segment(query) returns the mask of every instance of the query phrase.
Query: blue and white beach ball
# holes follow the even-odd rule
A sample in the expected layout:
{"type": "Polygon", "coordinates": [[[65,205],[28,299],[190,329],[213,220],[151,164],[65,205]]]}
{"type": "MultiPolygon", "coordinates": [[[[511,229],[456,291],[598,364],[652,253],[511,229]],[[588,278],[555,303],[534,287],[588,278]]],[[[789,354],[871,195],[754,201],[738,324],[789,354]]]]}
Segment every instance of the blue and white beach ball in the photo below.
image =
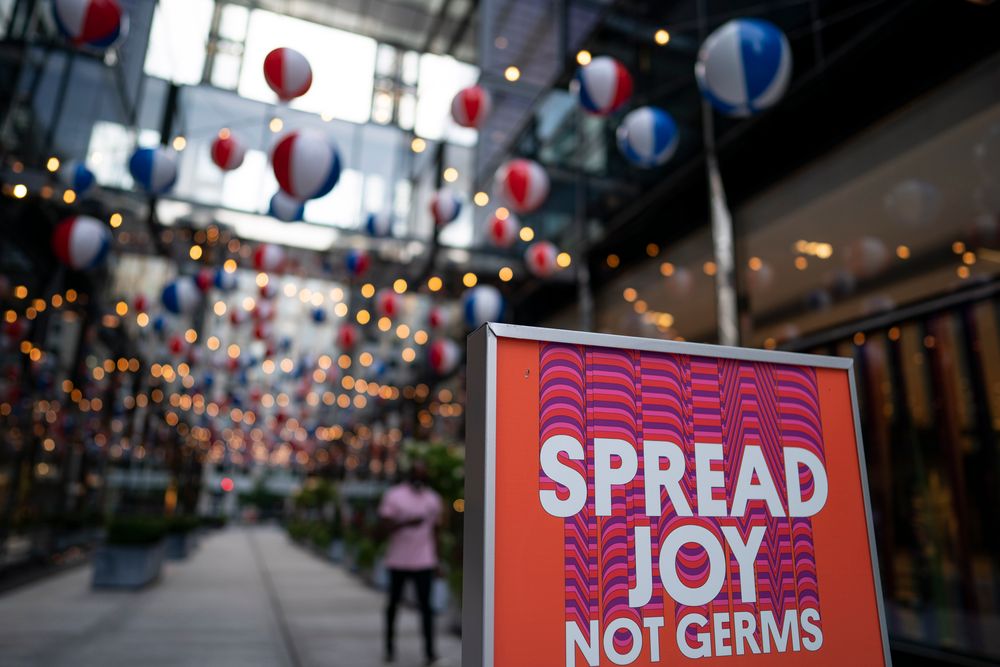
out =
{"type": "Polygon", "coordinates": [[[745,117],[761,111],[777,103],[783,95],[789,82],[792,68],[792,56],[787,38],[779,28],[768,21],[757,19],[735,19],[724,24],[709,35],[700,48],[695,73],[702,95],[721,113],[732,116],[745,117]]]}
{"type": "Polygon", "coordinates": [[[311,316],[313,321],[318,324],[325,322],[327,318],[327,311],[321,307],[315,307],[311,312],[311,316]]]}
{"type": "Polygon", "coordinates": [[[171,313],[178,314],[191,312],[199,302],[201,293],[194,279],[189,276],[181,276],[166,285],[162,291],[161,300],[164,307],[171,313]]]}
{"type": "Polygon", "coordinates": [[[106,224],[87,216],[74,216],[64,220],[57,225],[52,236],[52,248],[59,261],[75,270],[82,270],[94,268],[101,264],[107,256],[113,236],[106,224]]]}
{"type": "Polygon", "coordinates": [[[504,308],[504,300],[498,289],[489,285],[480,285],[467,290],[463,297],[463,314],[467,326],[474,329],[487,322],[500,321],[504,308]]]}
{"type": "Polygon", "coordinates": [[[75,191],[77,195],[83,195],[95,184],[96,180],[94,173],[81,162],[75,160],[65,163],[59,172],[59,177],[60,181],[70,188],[75,191]]]}
{"type": "Polygon", "coordinates": [[[639,167],[648,168],[659,166],[669,161],[676,151],[678,143],[678,129],[670,113],[656,107],[646,106],[633,110],[626,115],[616,133],[617,143],[620,151],[628,161],[639,167]]]}
{"type": "Polygon", "coordinates": [[[622,63],[609,56],[600,56],[592,59],[590,63],[577,70],[575,78],[580,104],[588,112],[600,115],[609,115],[623,106],[631,96],[633,88],[632,77],[622,63]]]}
{"type": "Polygon", "coordinates": [[[387,237],[391,234],[392,220],[390,215],[383,213],[369,213],[366,218],[365,225],[365,229],[370,236],[375,237],[387,237]]]}
{"type": "Polygon", "coordinates": [[[304,215],[304,203],[287,195],[284,191],[279,190],[272,197],[269,204],[268,214],[278,220],[285,222],[292,222],[302,220],[304,215]]]}
{"type": "Polygon", "coordinates": [[[331,191],[338,181],[341,173],[341,160],[336,146],[325,134],[310,130],[295,130],[282,137],[275,145],[270,156],[274,174],[282,190],[293,198],[303,201],[309,199],[321,197],[331,191]]]}
{"type": "Polygon", "coordinates": [[[129,162],[129,169],[134,181],[150,194],[164,194],[172,188],[177,178],[177,157],[174,151],[165,147],[159,146],[155,148],[139,148],[132,156],[129,162]]]}

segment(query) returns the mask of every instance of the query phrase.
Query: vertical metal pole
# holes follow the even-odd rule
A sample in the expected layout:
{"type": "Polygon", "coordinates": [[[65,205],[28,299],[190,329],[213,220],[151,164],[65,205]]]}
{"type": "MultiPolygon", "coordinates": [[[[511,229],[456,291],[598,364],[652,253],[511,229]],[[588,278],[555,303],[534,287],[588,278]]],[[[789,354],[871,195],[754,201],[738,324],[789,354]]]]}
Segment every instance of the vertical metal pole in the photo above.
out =
{"type": "Polygon", "coordinates": [[[77,55],[75,49],[66,54],[60,80],[58,86],[54,103],[54,111],[47,131],[45,145],[46,155],[52,155],[55,147],[54,144],[56,136],[66,102],[66,96],[73,68],[77,55]]]}
{"type": "MultiPolygon", "coordinates": [[[[718,164],[715,141],[713,110],[709,103],[702,99],[702,116],[703,138],[706,162],[706,174],[708,181],[713,248],[716,267],[716,290],[718,343],[724,345],[737,347],[740,343],[739,312],[736,285],[734,234],[732,221],[718,164]]],[[[698,4],[699,32],[701,40],[705,38],[707,31],[707,13],[706,0],[701,0],[698,4]]]]}
{"type": "MultiPolygon", "coordinates": [[[[586,207],[586,178],[582,166],[584,158],[584,118],[582,112],[578,107],[575,112],[576,158],[574,185],[574,224],[577,240],[576,255],[576,274],[579,327],[581,331],[593,331],[595,325],[594,316],[594,303],[589,266],[589,242],[587,230],[586,207]]],[[[562,59],[567,62],[570,57],[569,48],[569,3],[564,0],[558,0],[556,4],[559,46],[562,59]]]]}
{"type": "Polygon", "coordinates": [[[578,296],[579,328],[584,331],[594,331],[594,304],[588,258],[589,252],[586,212],[586,178],[582,167],[584,139],[583,134],[583,112],[578,107],[576,114],[577,161],[574,188],[574,223],[577,236],[577,262],[576,275],[578,296]]]}

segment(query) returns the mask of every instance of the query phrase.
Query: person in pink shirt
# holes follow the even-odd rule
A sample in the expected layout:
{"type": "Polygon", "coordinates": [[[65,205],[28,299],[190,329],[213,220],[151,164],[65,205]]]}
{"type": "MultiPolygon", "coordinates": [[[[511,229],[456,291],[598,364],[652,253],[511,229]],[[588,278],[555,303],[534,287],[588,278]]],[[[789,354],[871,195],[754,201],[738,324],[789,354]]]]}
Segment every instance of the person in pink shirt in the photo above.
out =
{"type": "Polygon", "coordinates": [[[425,463],[417,461],[411,468],[409,479],[388,489],[383,496],[377,513],[390,537],[384,561],[390,575],[388,603],[386,610],[385,639],[386,663],[394,662],[395,617],[405,584],[411,578],[415,584],[419,610],[421,614],[425,653],[428,666],[438,663],[434,643],[433,611],[431,605],[431,592],[433,580],[438,568],[437,544],[437,530],[442,514],[443,503],[440,496],[427,485],[428,473],[425,463]]]}

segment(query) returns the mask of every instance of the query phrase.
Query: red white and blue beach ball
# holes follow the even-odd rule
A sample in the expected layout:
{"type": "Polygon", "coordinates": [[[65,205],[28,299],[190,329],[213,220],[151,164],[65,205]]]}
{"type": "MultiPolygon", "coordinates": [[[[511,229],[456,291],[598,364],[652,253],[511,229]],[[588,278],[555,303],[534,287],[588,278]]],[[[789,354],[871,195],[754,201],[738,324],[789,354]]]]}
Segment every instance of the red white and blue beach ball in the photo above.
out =
{"type": "Polygon", "coordinates": [[[557,263],[557,258],[558,252],[556,248],[551,242],[545,241],[538,241],[529,246],[525,254],[525,263],[533,275],[540,277],[547,277],[553,274],[559,267],[557,263]]]}
{"type": "Polygon", "coordinates": [[[271,197],[269,205],[268,214],[278,220],[285,222],[292,222],[302,220],[304,215],[304,203],[287,195],[284,191],[279,190],[271,197]]]}
{"type": "Polygon", "coordinates": [[[364,274],[368,269],[370,265],[370,257],[364,250],[352,249],[347,252],[345,260],[346,267],[349,273],[353,276],[358,277],[364,274]]]}
{"type": "Polygon", "coordinates": [[[391,234],[392,222],[391,216],[385,213],[369,213],[366,218],[365,223],[365,229],[370,236],[375,237],[387,237],[391,234]]]}
{"type": "Polygon", "coordinates": [[[452,101],[451,110],[452,116],[456,123],[464,127],[478,128],[490,113],[492,106],[491,96],[487,90],[478,85],[474,85],[463,89],[456,94],[452,101]]]}
{"type": "Polygon", "coordinates": [[[95,184],[96,180],[94,173],[81,162],[74,160],[64,164],[59,173],[60,181],[73,190],[79,195],[83,195],[95,184]]]}
{"type": "Polygon", "coordinates": [[[266,56],[263,67],[265,79],[268,85],[284,102],[305,94],[312,85],[312,72],[310,64],[303,54],[291,48],[282,47],[273,50],[266,56]]]}
{"type": "Polygon", "coordinates": [[[431,369],[438,375],[446,375],[452,372],[457,366],[461,357],[461,351],[458,345],[450,339],[445,338],[434,341],[430,346],[428,352],[428,358],[431,369]]]}
{"type": "Polygon", "coordinates": [[[150,194],[162,194],[170,190],[176,181],[177,173],[177,156],[173,150],[161,146],[154,148],[139,148],[132,156],[129,162],[129,169],[134,181],[150,194]]]}
{"type": "Polygon", "coordinates": [[[521,226],[517,218],[513,214],[509,214],[505,217],[501,218],[494,214],[488,221],[486,230],[488,239],[492,245],[501,248],[508,248],[515,244],[518,240],[521,226]]]}
{"type": "Polygon", "coordinates": [[[246,147],[242,140],[226,129],[222,129],[212,143],[211,148],[211,159],[222,171],[230,171],[239,168],[245,159],[246,147]]]}
{"type": "Polygon", "coordinates": [[[123,23],[123,13],[118,0],[53,0],[52,4],[55,21],[60,32],[76,45],[86,44],[97,47],[107,47],[113,44],[121,35],[123,23]]]}
{"type": "Polygon", "coordinates": [[[580,104],[586,110],[597,115],[609,115],[623,106],[631,96],[633,87],[632,77],[624,66],[614,58],[606,56],[600,56],[592,59],[590,63],[578,69],[575,78],[580,104]]]}
{"type": "Polygon", "coordinates": [[[461,200],[458,194],[448,188],[442,188],[433,194],[430,206],[430,210],[436,226],[441,227],[455,220],[461,212],[462,204],[461,200]]]}
{"type": "Polygon", "coordinates": [[[335,144],[323,133],[307,130],[296,130],[284,135],[275,145],[271,154],[271,158],[274,174],[282,190],[292,197],[301,201],[320,197],[330,192],[339,180],[341,169],[341,160],[335,144]]]}
{"type": "Polygon", "coordinates": [[[223,267],[216,270],[214,278],[214,286],[218,289],[225,292],[230,292],[236,289],[238,282],[235,271],[231,272],[226,271],[223,267]]]}
{"type": "Polygon", "coordinates": [[[528,159],[518,158],[509,161],[502,166],[497,174],[497,181],[502,199],[514,210],[518,213],[525,214],[537,210],[545,201],[550,191],[550,183],[548,175],[544,168],[536,162],[528,159]]]}
{"type": "Polygon", "coordinates": [[[164,286],[161,296],[161,301],[163,305],[169,312],[178,314],[191,312],[197,305],[200,299],[200,291],[194,279],[189,276],[182,276],[164,286]]]}
{"type": "Polygon", "coordinates": [[[779,28],[768,21],[757,19],[735,19],[724,24],[709,35],[699,50],[695,73],[702,94],[720,113],[739,117],[750,116],[779,102],[787,87],[792,69],[792,56],[787,38],[779,28]]]}
{"type": "Polygon", "coordinates": [[[106,258],[112,242],[112,235],[107,225],[91,217],[85,216],[74,216],[64,220],[57,225],[52,236],[52,249],[58,259],[64,264],[75,270],[84,270],[94,268],[103,263],[106,258]]]}
{"type": "Polygon", "coordinates": [[[617,129],[616,136],[619,149],[625,158],[634,165],[646,168],[656,167],[665,163],[675,154],[678,143],[678,129],[670,113],[656,107],[646,106],[633,110],[627,114],[617,129]]]}
{"type": "Polygon", "coordinates": [[[504,300],[498,289],[489,285],[481,285],[466,290],[463,299],[463,312],[465,321],[468,327],[476,328],[485,323],[500,320],[504,309],[504,300]]]}
{"type": "Polygon", "coordinates": [[[266,243],[257,247],[253,255],[253,265],[256,270],[265,272],[278,270],[283,266],[285,259],[285,253],[282,247],[270,243],[266,243]]]}

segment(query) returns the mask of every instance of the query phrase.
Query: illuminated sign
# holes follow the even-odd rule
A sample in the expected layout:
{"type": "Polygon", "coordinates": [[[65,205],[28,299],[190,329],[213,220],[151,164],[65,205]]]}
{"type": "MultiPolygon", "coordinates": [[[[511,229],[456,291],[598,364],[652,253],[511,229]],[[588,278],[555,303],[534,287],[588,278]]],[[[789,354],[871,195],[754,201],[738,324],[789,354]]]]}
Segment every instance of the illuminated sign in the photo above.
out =
{"type": "Polygon", "coordinates": [[[463,664],[490,667],[529,667],[698,664],[889,665],[851,360],[491,324],[470,336],[463,631],[463,664]]]}

